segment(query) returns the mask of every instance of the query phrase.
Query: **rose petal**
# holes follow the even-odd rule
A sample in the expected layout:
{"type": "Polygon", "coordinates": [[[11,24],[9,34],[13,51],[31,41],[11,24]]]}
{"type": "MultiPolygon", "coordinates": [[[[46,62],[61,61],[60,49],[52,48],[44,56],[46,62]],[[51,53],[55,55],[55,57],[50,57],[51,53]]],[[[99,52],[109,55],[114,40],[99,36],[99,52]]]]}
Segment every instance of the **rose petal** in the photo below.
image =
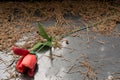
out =
{"type": "Polygon", "coordinates": [[[21,64],[24,58],[25,57],[21,57],[18,61],[16,65],[16,68],[18,72],[23,73],[24,73],[25,69],[25,67],[21,64]]]}
{"type": "Polygon", "coordinates": [[[14,53],[14,54],[22,56],[25,56],[30,53],[28,50],[20,48],[13,46],[12,49],[14,53]]]}
{"type": "Polygon", "coordinates": [[[30,54],[29,54],[25,56],[22,62],[21,61],[22,66],[26,66],[24,67],[28,68],[28,75],[32,77],[34,74],[34,70],[37,62],[36,55],[30,54]]]}
{"type": "Polygon", "coordinates": [[[33,66],[35,67],[29,70],[28,71],[28,75],[32,77],[34,76],[34,71],[36,66],[33,66]]]}
{"type": "Polygon", "coordinates": [[[29,54],[25,56],[21,64],[25,66],[30,69],[33,69],[35,65],[37,62],[36,55],[30,54],[29,54]]]}

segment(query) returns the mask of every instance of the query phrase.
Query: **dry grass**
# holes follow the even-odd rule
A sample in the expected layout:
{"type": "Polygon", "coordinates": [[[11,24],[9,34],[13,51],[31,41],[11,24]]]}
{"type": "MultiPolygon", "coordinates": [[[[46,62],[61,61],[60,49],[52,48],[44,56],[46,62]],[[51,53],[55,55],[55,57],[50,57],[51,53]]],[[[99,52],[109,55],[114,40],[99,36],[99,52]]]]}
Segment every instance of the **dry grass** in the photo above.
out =
{"type": "Polygon", "coordinates": [[[80,75],[82,78],[82,80],[97,80],[97,69],[96,72],[92,64],[91,63],[88,59],[89,57],[86,55],[82,54],[79,59],[75,59],[78,60],[75,62],[80,61],[78,63],[74,64],[68,69],[67,73],[70,74],[76,73],[80,73],[80,75]],[[84,60],[81,60],[82,59],[84,60]]]}
{"type": "MultiPolygon", "coordinates": [[[[54,26],[46,30],[51,35],[55,36],[58,35],[65,34],[71,31],[67,28],[68,29],[64,30],[66,28],[60,27],[64,24],[70,24],[70,20],[66,20],[64,17],[64,14],[79,15],[83,18],[87,25],[89,23],[94,23],[103,19],[106,17],[112,16],[114,14],[120,14],[120,6],[111,6],[111,3],[104,1],[89,0],[85,1],[84,0],[78,1],[74,1],[66,0],[61,2],[56,1],[46,2],[36,2],[32,3],[28,2],[5,2],[7,3],[0,2],[0,42],[0,50],[2,51],[6,49],[7,50],[13,45],[14,45],[17,40],[21,38],[24,34],[32,32],[35,32],[34,37],[30,39],[34,39],[35,42],[34,43],[26,44],[27,45],[26,48],[28,48],[30,47],[39,40],[39,41],[42,40],[36,32],[37,32],[37,28],[32,23],[40,22],[45,21],[48,19],[53,18],[56,20],[57,27],[54,27],[54,26]]],[[[115,28],[116,22],[116,21],[120,21],[120,17],[118,17],[106,21],[102,23],[97,25],[97,27],[95,27],[94,26],[93,31],[97,32],[106,33],[104,34],[109,33],[115,28]]]]}

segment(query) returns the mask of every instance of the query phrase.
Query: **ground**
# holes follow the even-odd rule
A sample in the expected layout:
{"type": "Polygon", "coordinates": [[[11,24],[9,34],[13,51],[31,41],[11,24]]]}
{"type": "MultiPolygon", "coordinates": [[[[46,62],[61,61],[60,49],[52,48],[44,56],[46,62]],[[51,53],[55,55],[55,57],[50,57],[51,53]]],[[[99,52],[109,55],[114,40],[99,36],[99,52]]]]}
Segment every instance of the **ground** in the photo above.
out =
{"type": "MultiPolygon", "coordinates": [[[[6,65],[5,61],[3,56],[7,56],[12,54],[12,56],[10,57],[15,58],[14,57],[11,51],[11,47],[14,45],[27,49],[31,48],[35,43],[39,41],[43,41],[44,39],[38,34],[37,25],[38,22],[42,23],[45,28],[45,29],[49,35],[56,37],[57,36],[61,38],[71,34],[73,35],[73,36],[77,36],[76,34],[72,34],[73,33],[77,31],[80,31],[84,29],[88,29],[86,30],[89,31],[96,33],[94,34],[99,33],[108,36],[112,35],[115,30],[116,26],[117,25],[115,24],[120,22],[120,5],[119,0],[113,1],[114,2],[108,1],[91,0],[85,1],[84,0],[78,1],[71,1],[68,0],[60,2],[58,1],[52,1],[48,2],[44,1],[40,2],[0,2],[0,50],[3,58],[1,58],[1,63],[5,64],[8,68],[9,65],[6,65]],[[22,42],[23,44],[20,43],[22,42]]],[[[114,35],[120,36],[120,34],[119,32],[114,35]]],[[[12,77],[16,77],[15,75],[13,76],[12,74],[12,77]]],[[[10,58],[11,61],[13,61],[15,60],[13,60],[10,58]]],[[[9,66],[13,65],[14,62],[12,64],[9,66]]],[[[105,42],[100,42],[103,43],[105,42]]],[[[13,71],[8,71],[11,72],[13,71]]]]}

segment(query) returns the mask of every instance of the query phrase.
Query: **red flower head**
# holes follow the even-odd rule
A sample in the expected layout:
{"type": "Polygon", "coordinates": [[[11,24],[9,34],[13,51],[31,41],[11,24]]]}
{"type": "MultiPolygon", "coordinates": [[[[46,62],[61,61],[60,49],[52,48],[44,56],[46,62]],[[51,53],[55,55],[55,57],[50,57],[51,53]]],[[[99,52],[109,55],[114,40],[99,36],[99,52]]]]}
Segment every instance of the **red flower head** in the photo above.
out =
{"type": "Polygon", "coordinates": [[[16,54],[22,56],[18,61],[16,65],[16,68],[18,72],[23,73],[27,72],[28,75],[32,77],[33,75],[34,77],[34,71],[37,61],[36,55],[32,54],[29,54],[31,53],[27,50],[15,47],[12,47],[12,49],[15,55],[16,54]]]}
{"type": "Polygon", "coordinates": [[[26,56],[27,54],[31,54],[30,53],[28,50],[20,48],[13,46],[12,49],[14,53],[14,54],[22,56],[26,56]]]}

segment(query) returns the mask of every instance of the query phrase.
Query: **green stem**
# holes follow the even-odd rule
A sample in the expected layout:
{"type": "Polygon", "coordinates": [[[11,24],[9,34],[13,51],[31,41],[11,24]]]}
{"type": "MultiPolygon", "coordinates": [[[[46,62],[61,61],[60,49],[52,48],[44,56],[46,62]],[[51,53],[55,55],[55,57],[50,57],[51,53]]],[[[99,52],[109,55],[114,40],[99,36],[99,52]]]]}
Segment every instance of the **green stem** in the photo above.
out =
{"type": "Polygon", "coordinates": [[[85,30],[85,29],[94,27],[96,25],[106,21],[109,19],[111,19],[115,17],[120,17],[120,14],[115,14],[115,15],[108,17],[95,23],[91,24],[88,25],[83,27],[84,28],[80,28],[74,31],[64,35],[61,36],[64,37],[65,37],[70,35],[79,31],[85,30]]]}

